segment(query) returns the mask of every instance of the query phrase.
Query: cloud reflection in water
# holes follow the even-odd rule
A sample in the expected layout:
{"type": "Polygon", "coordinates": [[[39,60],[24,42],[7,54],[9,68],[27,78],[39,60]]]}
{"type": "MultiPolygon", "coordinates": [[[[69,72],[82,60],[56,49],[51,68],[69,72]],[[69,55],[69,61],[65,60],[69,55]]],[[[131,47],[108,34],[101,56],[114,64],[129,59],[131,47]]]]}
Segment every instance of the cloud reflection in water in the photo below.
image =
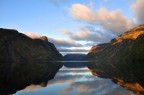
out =
{"type": "Polygon", "coordinates": [[[39,87],[41,86],[36,86],[32,85],[27,87],[27,88],[23,90],[18,92],[15,94],[14,95],[48,95],[135,95],[130,91],[125,89],[115,84],[108,79],[99,78],[92,75],[87,68],[80,68],[72,69],[63,67],[60,71],[59,71],[53,80],[49,81],[47,87],[43,88],[39,87]]]}

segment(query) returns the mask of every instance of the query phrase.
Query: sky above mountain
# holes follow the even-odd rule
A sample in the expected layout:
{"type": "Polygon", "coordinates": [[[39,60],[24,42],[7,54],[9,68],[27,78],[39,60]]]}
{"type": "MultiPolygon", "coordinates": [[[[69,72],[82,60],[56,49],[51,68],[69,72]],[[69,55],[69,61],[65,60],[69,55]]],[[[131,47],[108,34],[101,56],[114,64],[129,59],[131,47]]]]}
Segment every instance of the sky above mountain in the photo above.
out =
{"type": "Polygon", "coordinates": [[[98,44],[107,42],[111,40],[113,38],[121,34],[135,26],[139,25],[144,24],[144,8],[143,3],[144,5],[144,0],[0,0],[0,27],[2,28],[6,28],[15,29],[33,38],[36,38],[41,36],[44,35],[48,37],[49,41],[55,44],[59,51],[63,53],[63,54],[68,53],[87,53],[91,46],[98,44]]]}

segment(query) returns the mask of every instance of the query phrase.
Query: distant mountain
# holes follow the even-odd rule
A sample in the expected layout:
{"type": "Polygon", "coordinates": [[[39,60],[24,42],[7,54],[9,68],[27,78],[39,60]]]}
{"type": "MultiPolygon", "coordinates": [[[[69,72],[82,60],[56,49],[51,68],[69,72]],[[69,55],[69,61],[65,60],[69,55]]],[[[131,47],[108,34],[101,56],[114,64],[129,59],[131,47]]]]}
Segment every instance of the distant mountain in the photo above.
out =
{"type": "Polygon", "coordinates": [[[115,38],[108,43],[97,45],[92,47],[90,51],[87,56],[87,60],[91,60],[95,61],[93,63],[89,63],[87,64],[88,68],[92,71],[93,74],[101,77],[105,77],[110,78],[116,83],[128,89],[132,90],[136,93],[144,94],[144,26],[142,25],[141,25],[134,28],[115,38]]]}
{"type": "Polygon", "coordinates": [[[64,56],[64,61],[81,61],[85,59],[86,55],[87,54],[68,54],[64,56]]]}
{"type": "Polygon", "coordinates": [[[64,65],[65,67],[69,67],[69,68],[80,68],[80,67],[85,67],[87,65],[84,62],[80,62],[80,61],[84,61],[85,58],[86,56],[85,54],[68,54],[64,56],[64,61],[71,61],[71,62],[64,62],[64,65]],[[79,61],[79,62],[76,62],[76,61],[79,61]],[[72,62],[73,61],[73,62],[72,62]]]}
{"type": "Polygon", "coordinates": [[[63,56],[58,52],[54,45],[48,41],[46,37],[42,37],[37,39],[32,39],[21,33],[20,33],[16,30],[4,29],[0,28],[0,76],[0,95],[6,95],[10,93],[14,93],[18,90],[24,89],[27,86],[33,84],[40,84],[43,86],[45,86],[50,79],[54,78],[55,75],[59,69],[60,68],[61,68],[63,64],[61,63],[53,63],[48,61],[58,61],[63,60],[63,56]]]}

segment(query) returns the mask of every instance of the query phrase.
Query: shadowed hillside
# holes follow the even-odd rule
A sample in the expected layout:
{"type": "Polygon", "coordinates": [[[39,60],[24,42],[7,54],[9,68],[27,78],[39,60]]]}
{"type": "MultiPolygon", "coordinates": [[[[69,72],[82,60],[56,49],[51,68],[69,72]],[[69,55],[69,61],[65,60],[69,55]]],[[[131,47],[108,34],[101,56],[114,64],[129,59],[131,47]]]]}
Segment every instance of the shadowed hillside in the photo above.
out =
{"type": "Polygon", "coordinates": [[[51,63],[48,61],[56,61],[63,60],[63,59],[62,55],[58,52],[54,45],[48,41],[46,37],[43,37],[39,39],[32,39],[23,34],[22,34],[15,30],[3,29],[1,27],[0,32],[0,77],[0,94],[3,95],[11,93],[15,93],[18,90],[23,89],[27,86],[31,84],[40,84],[43,86],[45,86],[47,84],[48,80],[53,79],[57,71],[61,68],[63,64],[62,63],[56,64],[58,63],[51,63]]]}
{"type": "Polygon", "coordinates": [[[95,62],[87,64],[88,68],[91,70],[94,75],[98,76],[112,79],[112,81],[126,88],[134,91],[135,93],[144,95],[144,54],[144,26],[142,25],[134,28],[129,31],[128,31],[107,43],[94,46],[91,49],[87,56],[88,61],[89,60],[93,60],[95,62]]]}

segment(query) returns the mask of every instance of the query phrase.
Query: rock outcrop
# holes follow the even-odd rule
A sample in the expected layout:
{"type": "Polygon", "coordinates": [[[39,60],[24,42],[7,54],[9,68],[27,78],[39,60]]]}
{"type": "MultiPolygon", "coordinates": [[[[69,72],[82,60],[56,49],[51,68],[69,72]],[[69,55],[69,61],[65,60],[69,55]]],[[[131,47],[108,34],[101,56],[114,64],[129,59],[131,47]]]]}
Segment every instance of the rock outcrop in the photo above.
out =
{"type": "Polygon", "coordinates": [[[61,68],[63,64],[61,63],[49,62],[52,61],[58,61],[63,60],[63,56],[58,52],[54,45],[48,41],[46,37],[42,37],[39,39],[32,39],[23,34],[18,32],[17,30],[3,29],[1,27],[0,32],[0,77],[0,94],[2,95],[6,95],[11,93],[15,93],[18,90],[23,89],[27,86],[31,84],[40,84],[43,86],[45,86],[47,84],[48,80],[53,79],[57,71],[61,68]]]}
{"type": "Polygon", "coordinates": [[[144,26],[142,25],[134,28],[129,31],[128,31],[107,43],[95,46],[94,45],[88,54],[87,57],[88,60],[92,60],[93,62],[87,64],[88,68],[90,69],[93,74],[101,77],[108,78],[112,79],[112,81],[128,89],[132,90],[136,93],[140,95],[142,94],[143,95],[144,93],[144,26]]]}

